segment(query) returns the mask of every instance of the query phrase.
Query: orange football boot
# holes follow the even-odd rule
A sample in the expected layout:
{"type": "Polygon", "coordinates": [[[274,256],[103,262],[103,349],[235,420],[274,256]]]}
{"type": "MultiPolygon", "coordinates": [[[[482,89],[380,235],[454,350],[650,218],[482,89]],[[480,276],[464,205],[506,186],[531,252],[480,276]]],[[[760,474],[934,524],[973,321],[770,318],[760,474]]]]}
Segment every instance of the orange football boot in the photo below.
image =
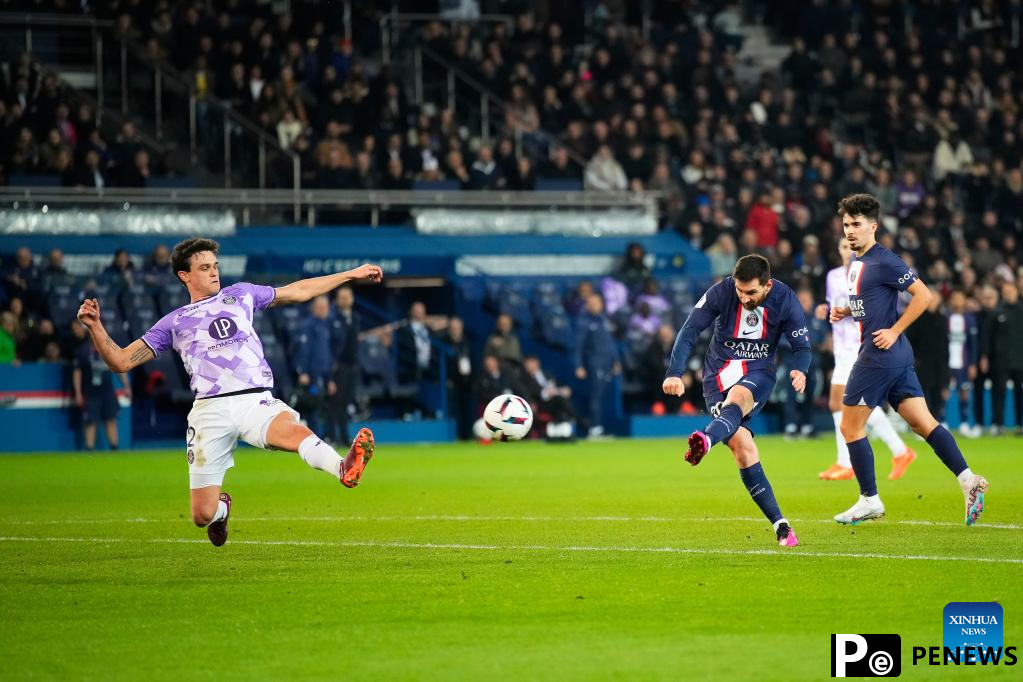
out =
{"type": "Polygon", "coordinates": [[[913,449],[907,447],[906,452],[901,455],[893,457],[892,462],[892,469],[888,477],[889,480],[896,480],[902,477],[910,464],[916,459],[917,455],[913,449]]]}
{"type": "Polygon", "coordinates": [[[363,471],[375,452],[374,436],[369,428],[361,428],[355,438],[349,451],[342,464],[341,482],[345,487],[354,488],[359,484],[363,471]]]}
{"type": "Polygon", "coordinates": [[[836,463],[830,466],[827,470],[820,472],[819,477],[822,480],[847,480],[854,477],[854,473],[851,467],[844,467],[836,463]]]}

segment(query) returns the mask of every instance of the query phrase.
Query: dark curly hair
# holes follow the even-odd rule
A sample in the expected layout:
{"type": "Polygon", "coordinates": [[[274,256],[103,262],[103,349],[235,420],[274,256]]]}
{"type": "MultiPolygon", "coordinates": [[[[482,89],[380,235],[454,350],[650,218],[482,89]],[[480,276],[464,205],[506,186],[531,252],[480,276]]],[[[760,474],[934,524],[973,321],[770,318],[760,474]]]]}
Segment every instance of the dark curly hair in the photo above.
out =
{"type": "Polygon", "coordinates": [[[171,259],[173,270],[175,274],[182,271],[186,272],[190,271],[192,256],[198,253],[206,251],[212,252],[216,255],[219,251],[219,244],[215,241],[207,238],[193,237],[176,244],[171,253],[171,259]]]}
{"type": "Polygon", "coordinates": [[[839,201],[837,210],[838,214],[843,216],[847,215],[851,216],[862,215],[874,222],[878,222],[880,214],[880,204],[877,198],[870,194],[866,193],[848,195],[839,201]]]}

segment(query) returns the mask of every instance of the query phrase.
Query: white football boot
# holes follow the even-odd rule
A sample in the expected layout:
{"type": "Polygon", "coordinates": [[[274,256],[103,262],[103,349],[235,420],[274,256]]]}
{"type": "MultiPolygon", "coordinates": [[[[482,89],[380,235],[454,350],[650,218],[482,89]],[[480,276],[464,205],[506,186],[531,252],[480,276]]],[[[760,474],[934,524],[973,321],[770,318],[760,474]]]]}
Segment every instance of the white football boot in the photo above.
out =
{"type": "Polygon", "coordinates": [[[857,525],[864,521],[872,519],[878,519],[885,516],[885,508],[878,495],[871,498],[860,495],[858,501],[850,508],[844,512],[834,516],[834,520],[840,524],[853,525],[857,525]]]}
{"type": "Polygon", "coordinates": [[[965,481],[961,482],[961,486],[964,494],[966,514],[965,519],[966,525],[974,525],[981,515],[985,508],[985,494],[988,488],[988,482],[982,476],[974,475],[965,481]]]}

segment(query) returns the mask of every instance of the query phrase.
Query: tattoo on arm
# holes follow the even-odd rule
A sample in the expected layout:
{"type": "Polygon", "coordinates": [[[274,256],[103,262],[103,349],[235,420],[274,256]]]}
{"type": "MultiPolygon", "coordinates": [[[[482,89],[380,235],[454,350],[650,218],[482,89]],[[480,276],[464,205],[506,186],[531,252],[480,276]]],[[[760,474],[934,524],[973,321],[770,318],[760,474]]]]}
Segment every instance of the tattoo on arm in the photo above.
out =
{"type": "Polygon", "coordinates": [[[147,346],[143,346],[143,347],[136,349],[129,359],[133,367],[144,362],[154,357],[152,350],[147,346]]]}

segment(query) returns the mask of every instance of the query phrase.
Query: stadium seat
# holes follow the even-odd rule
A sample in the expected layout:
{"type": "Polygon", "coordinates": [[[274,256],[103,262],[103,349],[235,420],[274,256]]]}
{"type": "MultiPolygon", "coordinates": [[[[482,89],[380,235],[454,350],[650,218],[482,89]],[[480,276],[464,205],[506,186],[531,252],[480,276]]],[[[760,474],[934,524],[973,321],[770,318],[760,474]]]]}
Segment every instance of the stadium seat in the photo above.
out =
{"type": "Polygon", "coordinates": [[[147,188],[154,188],[185,189],[196,187],[195,179],[188,177],[164,177],[152,176],[147,181],[147,188]]]}
{"type": "Polygon", "coordinates": [[[129,330],[132,338],[139,338],[155,324],[158,319],[155,311],[151,306],[148,308],[138,308],[131,311],[127,316],[129,330]]]}
{"type": "Polygon", "coordinates": [[[187,381],[187,375],[179,358],[176,353],[163,353],[145,365],[146,379],[146,385],[153,391],[154,397],[164,396],[174,403],[190,403],[193,399],[193,395],[187,381]]]}
{"type": "Polygon", "coordinates": [[[145,309],[154,310],[156,302],[153,296],[148,291],[143,288],[141,293],[133,287],[123,291],[120,297],[121,307],[126,316],[130,316],[132,312],[145,309]]]}
{"type": "Polygon", "coordinates": [[[52,294],[48,298],[47,302],[50,318],[58,329],[66,329],[70,322],[74,319],[81,304],[77,297],[67,294],[62,295],[52,294]]]}
{"type": "Polygon", "coordinates": [[[394,372],[391,362],[389,349],[375,336],[371,336],[359,343],[357,353],[359,366],[362,373],[360,392],[369,399],[378,399],[384,396],[394,376],[394,372]]]}
{"type": "Polygon", "coordinates": [[[186,290],[182,287],[175,284],[171,284],[160,290],[157,296],[157,302],[160,312],[165,315],[171,311],[188,304],[190,300],[186,290]]]}
{"type": "Polygon", "coordinates": [[[555,347],[565,349],[569,349],[573,347],[575,342],[571,323],[569,319],[566,315],[556,315],[558,314],[540,318],[540,326],[541,338],[547,343],[555,347]]]}
{"type": "Polygon", "coordinates": [[[57,187],[61,186],[61,177],[58,175],[34,174],[13,174],[9,177],[8,184],[15,187],[57,187]]]}
{"type": "Polygon", "coordinates": [[[438,181],[415,181],[413,185],[413,190],[424,191],[458,191],[461,187],[459,180],[440,180],[438,181]]]}
{"type": "Polygon", "coordinates": [[[583,191],[583,184],[581,180],[573,179],[564,179],[560,178],[552,179],[538,178],[536,185],[536,190],[541,191],[583,191]]]}

